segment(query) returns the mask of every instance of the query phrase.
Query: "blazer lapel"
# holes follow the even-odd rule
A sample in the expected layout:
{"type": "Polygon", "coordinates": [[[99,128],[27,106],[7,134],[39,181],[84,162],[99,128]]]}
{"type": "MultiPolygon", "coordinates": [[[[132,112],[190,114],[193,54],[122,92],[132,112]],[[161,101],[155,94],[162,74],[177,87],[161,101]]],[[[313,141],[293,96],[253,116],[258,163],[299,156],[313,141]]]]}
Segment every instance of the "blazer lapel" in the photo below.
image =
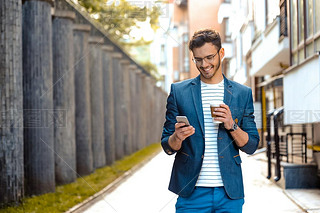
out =
{"type": "MultiPolygon", "coordinates": [[[[218,137],[218,150],[219,156],[223,156],[223,151],[228,149],[226,147],[230,145],[228,144],[223,142],[227,141],[226,138],[228,137],[227,134],[227,133],[224,128],[224,124],[222,122],[219,126],[218,137]]],[[[224,79],[224,103],[230,107],[231,102],[232,98],[233,94],[232,96],[233,89],[232,86],[227,78],[223,75],[224,79]]],[[[220,161],[220,158],[219,159],[220,161]]]]}
{"type": "Polygon", "coordinates": [[[230,84],[228,79],[223,75],[224,79],[224,103],[230,107],[230,105],[232,98],[233,89],[231,84],[230,84]]]}
{"type": "Polygon", "coordinates": [[[202,103],[201,95],[201,91],[200,74],[198,77],[194,78],[195,79],[191,82],[193,86],[192,87],[192,93],[193,101],[196,111],[197,115],[200,125],[203,135],[204,133],[204,119],[202,103]]]}
{"type": "MultiPolygon", "coordinates": [[[[224,98],[223,102],[230,107],[231,99],[232,101],[232,94],[233,90],[232,86],[227,78],[223,75],[224,79],[224,98]]],[[[223,123],[219,125],[219,129],[223,129],[224,128],[223,123]]],[[[219,130],[218,135],[218,137],[221,138],[221,133],[219,130]]]]}

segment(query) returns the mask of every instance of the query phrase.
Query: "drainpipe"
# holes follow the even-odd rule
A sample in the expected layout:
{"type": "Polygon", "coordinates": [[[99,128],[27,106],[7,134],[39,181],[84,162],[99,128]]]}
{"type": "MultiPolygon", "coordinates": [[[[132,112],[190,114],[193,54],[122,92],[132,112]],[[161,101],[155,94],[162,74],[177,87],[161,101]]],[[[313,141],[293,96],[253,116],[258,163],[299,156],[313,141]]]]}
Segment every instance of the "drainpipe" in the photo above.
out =
{"type": "Polygon", "coordinates": [[[283,113],[284,109],[283,107],[279,107],[274,113],[274,133],[275,151],[276,158],[275,173],[275,177],[274,179],[276,182],[280,180],[281,179],[281,175],[280,158],[280,141],[278,129],[279,128],[280,116],[283,113]]]}
{"type": "Polygon", "coordinates": [[[267,151],[268,167],[267,166],[268,171],[267,178],[270,179],[272,175],[271,172],[271,145],[272,141],[271,134],[271,118],[273,115],[275,111],[274,109],[269,111],[266,117],[266,123],[267,135],[266,139],[267,145],[267,151]]]}

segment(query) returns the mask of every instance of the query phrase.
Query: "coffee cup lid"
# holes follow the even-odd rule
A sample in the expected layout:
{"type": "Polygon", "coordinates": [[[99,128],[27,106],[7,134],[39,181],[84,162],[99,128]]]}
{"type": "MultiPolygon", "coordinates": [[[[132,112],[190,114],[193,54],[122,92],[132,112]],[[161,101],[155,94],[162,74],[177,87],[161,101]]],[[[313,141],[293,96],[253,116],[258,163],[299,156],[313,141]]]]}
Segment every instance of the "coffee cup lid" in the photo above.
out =
{"type": "Polygon", "coordinates": [[[221,105],[219,104],[224,104],[222,101],[220,102],[212,102],[211,101],[210,106],[216,107],[219,107],[221,105]]]}

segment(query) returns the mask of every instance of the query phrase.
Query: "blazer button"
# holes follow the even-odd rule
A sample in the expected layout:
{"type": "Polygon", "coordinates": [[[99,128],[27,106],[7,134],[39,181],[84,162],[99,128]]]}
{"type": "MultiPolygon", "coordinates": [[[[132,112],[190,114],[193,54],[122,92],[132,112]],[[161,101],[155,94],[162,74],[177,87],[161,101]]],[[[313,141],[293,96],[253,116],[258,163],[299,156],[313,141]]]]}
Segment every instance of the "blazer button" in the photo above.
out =
{"type": "Polygon", "coordinates": [[[204,155],[202,155],[201,157],[203,160],[204,156],[204,155]]]}

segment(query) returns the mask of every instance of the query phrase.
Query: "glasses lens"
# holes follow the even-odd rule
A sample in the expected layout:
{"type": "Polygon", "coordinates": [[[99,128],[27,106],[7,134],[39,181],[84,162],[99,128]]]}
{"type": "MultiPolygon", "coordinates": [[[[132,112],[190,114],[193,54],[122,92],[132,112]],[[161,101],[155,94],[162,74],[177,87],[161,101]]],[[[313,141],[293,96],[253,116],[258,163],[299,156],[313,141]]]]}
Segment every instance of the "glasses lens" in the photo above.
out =
{"type": "Polygon", "coordinates": [[[201,59],[197,59],[193,58],[192,60],[195,64],[199,64],[203,61],[201,59]]]}
{"type": "Polygon", "coordinates": [[[192,60],[195,64],[200,65],[202,65],[203,60],[206,60],[206,62],[211,63],[212,63],[215,57],[218,53],[220,49],[217,51],[217,53],[210,55],[207,56],[203,58],[193,58],[192,60]]]}

